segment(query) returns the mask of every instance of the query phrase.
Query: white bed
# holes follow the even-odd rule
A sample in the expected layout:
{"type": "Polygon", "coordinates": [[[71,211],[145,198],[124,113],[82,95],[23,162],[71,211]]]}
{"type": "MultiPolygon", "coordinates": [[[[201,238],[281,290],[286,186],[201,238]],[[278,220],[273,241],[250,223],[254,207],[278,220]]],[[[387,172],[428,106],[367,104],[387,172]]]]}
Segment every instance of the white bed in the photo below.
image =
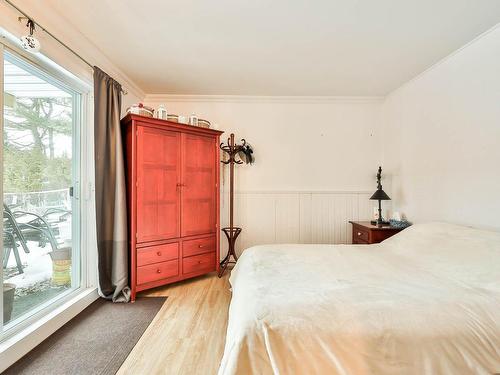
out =
{"type": "Polygon", "coordinates": [[[233,294],[230,309],[225,350],[218,375],[249,374],[459,374],[487,374],[500,373],[500,233],[438,223],[412,226],[378,245],[279,245],[257,246],[246,250],[240,258],[230,277],[233,294]]]}

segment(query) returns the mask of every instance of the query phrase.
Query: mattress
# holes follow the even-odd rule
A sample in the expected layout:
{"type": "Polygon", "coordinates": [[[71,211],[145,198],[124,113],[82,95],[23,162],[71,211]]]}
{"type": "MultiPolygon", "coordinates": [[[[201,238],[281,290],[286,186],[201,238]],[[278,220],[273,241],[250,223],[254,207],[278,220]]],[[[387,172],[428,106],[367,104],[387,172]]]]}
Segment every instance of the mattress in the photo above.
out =
{"type": "Polygon", "coordinates": [[[225,349],[218,375],[250,374],[489,374],[500,373],[500,233],[441,223],[415,225],[377,245],[269,245],[252,247],[243,252],[230,277],[232,292],[225,349]]]}

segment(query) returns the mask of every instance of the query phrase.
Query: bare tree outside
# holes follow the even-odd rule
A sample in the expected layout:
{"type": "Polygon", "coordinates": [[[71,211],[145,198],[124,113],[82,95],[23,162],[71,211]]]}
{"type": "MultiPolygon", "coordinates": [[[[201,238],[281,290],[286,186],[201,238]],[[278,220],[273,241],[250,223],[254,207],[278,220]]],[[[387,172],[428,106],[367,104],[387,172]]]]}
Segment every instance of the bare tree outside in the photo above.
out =
{"type": "Polygon", "coordinates": [[[71,156],[64,150],[56,150],[56,139],[63,141],[65,137],[71,143],[72,121],[72,98],[62,97],[34,98],[24,97],[16,99],[11,107],[5,105],[4,120],[4,189],[5,193],[14,192],[25,192],[58,189],[71,186],[71,156]]]}

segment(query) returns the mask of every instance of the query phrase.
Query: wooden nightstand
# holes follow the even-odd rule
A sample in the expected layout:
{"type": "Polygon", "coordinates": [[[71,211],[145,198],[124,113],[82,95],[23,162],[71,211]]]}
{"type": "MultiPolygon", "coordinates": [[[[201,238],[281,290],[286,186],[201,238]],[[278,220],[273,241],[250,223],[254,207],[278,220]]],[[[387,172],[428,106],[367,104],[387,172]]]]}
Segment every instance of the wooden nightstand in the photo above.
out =
{"type": "Polygon", "coordinates": [[[359,222],[353,221],[349,221],[352,225],[352,244],[372,244],[381,242],[386,239],[401,231],[404,228],[396,228],[389,226],[380,226],[369,224],[371,223],[367,221],[359,222]]]}

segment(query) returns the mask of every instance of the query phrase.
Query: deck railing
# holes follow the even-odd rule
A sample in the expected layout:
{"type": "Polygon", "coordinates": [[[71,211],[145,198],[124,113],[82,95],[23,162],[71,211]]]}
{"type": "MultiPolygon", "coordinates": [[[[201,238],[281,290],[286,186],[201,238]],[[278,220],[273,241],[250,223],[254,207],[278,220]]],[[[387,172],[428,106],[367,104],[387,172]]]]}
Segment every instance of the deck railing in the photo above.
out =
{"type": "Polygon", "coordinates": [[[4,193],[4,203],[11,207],[13,207],[25,211],[31,212],[42,215],[49,209],[56,209],[71,210],[71,199],[69,189],[59,189],[55,190],[51,190],[34,192],[8,193],[4,193]]]}

